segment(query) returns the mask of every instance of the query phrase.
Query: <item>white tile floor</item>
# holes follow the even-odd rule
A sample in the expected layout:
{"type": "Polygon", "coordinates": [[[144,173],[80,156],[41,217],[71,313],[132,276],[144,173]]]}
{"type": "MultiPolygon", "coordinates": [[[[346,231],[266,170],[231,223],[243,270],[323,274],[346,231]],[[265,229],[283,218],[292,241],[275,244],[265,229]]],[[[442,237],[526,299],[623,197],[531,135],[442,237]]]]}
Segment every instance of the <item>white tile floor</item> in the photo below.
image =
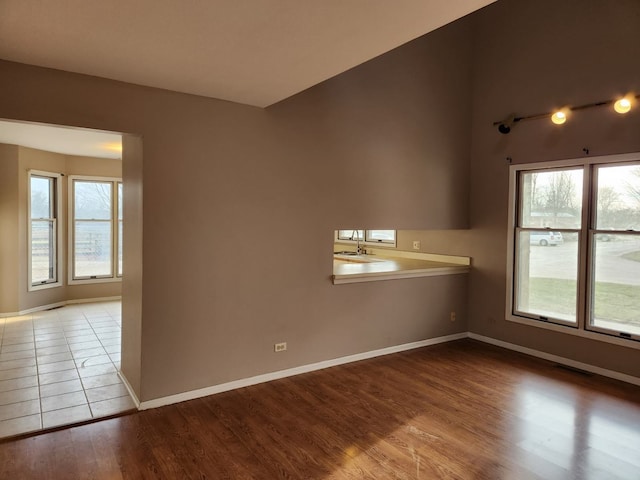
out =
{"type": "Polygon", "coordinates": [[[121,329],[121,303],[117,301],[74,305],[18,317],[0,318],[0,438],[83,421],[109,415],[136,408],[117,372],[120,367],[121,329]]]}

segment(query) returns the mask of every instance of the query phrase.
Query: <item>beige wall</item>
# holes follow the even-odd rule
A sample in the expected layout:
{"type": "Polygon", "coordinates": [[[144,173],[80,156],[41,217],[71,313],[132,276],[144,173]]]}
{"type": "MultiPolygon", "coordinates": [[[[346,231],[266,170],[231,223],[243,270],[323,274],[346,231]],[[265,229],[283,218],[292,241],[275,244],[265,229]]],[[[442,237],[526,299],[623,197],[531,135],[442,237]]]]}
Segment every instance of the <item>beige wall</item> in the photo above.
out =
{"type": "Polygon", "coordinates": [[[141,390],[142,330],[142,312],[143,292],[142,288],[143,270],[143,230],[142,226],[143,200],[143,178],[142,163],[143,159],[142,140],[139,136],[129,135],[123,135],[122,139],[123,149],[123,159],[122,164],[123,176],[126,180],[126,185],[123,190],[124,201],[123,208],[124,225],[123,238],[123,263],[125,271],[122,282],[122,291],[126,293],[122,297],[122,336],[121,369],[130,386],[139,394],[141,390]]]}
{"type": "Polygon", "coordinates": [[[269,108],[269,116],[277,121],[277,132],[282,145],[286,145],[289,168],[298,174],[298,188],[309,213],[320,212],[319,218],[332,219],[331,229],[351,228],[434,229],[468,228],[468,189],[471,60],[470,23],[463,20],[419,39],[269,108]],[[323,198],[321,206],[315,203],[317,198],[323,198]]]}
{"type": "Polygon", "coordinates": [[[18,188],[18,146],[0,144],[0,312],[19,312],[18,300],[19,296],[18,291],[19,262],[17,252],[19,248],[18,227],[18,201],[19,197],[18,188]]]}
{"type": "Polygon", "coordinates": [[[3,291],[0,303],[0,313],[9,313],[27,310],[64,301],[119,296],[121,292],[121,282],[80,285],[67,285],[68,233],[68,210],[67,179],[69,175],[79,175],[121,177],[123,163],[119,160],[103,159],[65,155],[18,146],[0,145],[2,152],[10,152],[10,155],[5,154],[0,168],[8,169],[2,177],[3,197],[11,196],[13,200],[3,198],[1,218],[6,222],[15,216],[17,227],[2,229],[3,233],[1,248],[5,253],[8,262],[3,262],[3,291]],[[61,216],[58,227],[62,235],[62,258],[58,273],[62,281],[62,286],[33,291],[28,291],[28,171],[32,169],[62,174],[60,206],[61,216]]]}
{"type": "MultiPolygon", "coordinates": [[[[145,400],[295,366],[466,330],[466,276],[402,280],[337,286],[331,284],[333,230],[343,225],[364,224],[411,228],[462,228],[467,225],[468,135],[470,104],[470,29],[461,22],[356,69],[267,110],[5,62],[0,64],[0,117],[75,125],[142,135],[145,162],[134,160],[129,171],[124,159],[124,185],[141,172],[144,186],[142,316],[140,327],[141,350],[122,363],[127,379],[135,375],[135,363],[141,362],[138,395],[145,400]],[[273,354],[273,342],[288,341],[287,353],[273,354]],[[449,322],[449,310],[460,312],[456,323],[449,322]]],[[[123,304],[138,292],[124,288],[123,304]]],[[[125,212],[125,235],[131,226],[125,212]]]]}
{"type": "MultiPolygon", "coordinates": [[[[30,169],[64,173],[66,160],[64,155],[27,148],[18,147],[18,185],[19,245],[17,258],[19,262],[18,288],[19,298],[19,310],[23,311],[39,306],[52,304],[66,300],[66,281],[63,280],[63,286],[28,292],[28,173],[30,169]]],[[[58,274],[64,280],[66,273],[66,241],[63,242],[62,265],[58,266],[59,270],[58,274]]],[[[65,182],[62,181],[61,213],[66,211],[66,193],[65,182]]],[[[58,227],[63,234],[63,238],[66,238],[66,214],[63,214],[63,221],[59,223],[58,227]]]]}
{"type": "Polygon", "coordinates": [[[472,231],[468,229],[463,230],[398,230],[396,233],[396,248],[399,250],[417,252],[443,254],[465,256],[470,256],[470,244],[472,236],[472,231]],[[420,249],[417,250],[413,248],[413,241],[420,241],[420,249]]]}
{"type": "Polygon", "coordinates": [[[525,115],[548,111],[566,104],[578,105],[612,98],[640,88],[640,28],[640,2],[633,0],[606,1],[602,0],[541,0],[534,2],[523,0],[496,3],[479,13],[476,33],[474,65],[474,102],[471,177],[471,252],[474,267],[470,279],[469,307],[472,331],[487,336],[605,368],[640,377],[639,351],[505,321],[506,251],[508,188],[508,165],[505,159],[510,156],[515,164],[580,157],[586,146],[592,156],[640,151],[640,111],[636,110],[623,117],[606,108],[577,112],[563,127],[556,127],[546,120],[536,120],[516,125],[509,135],[500,135],[492,125],[512,112],[525,115]]]}
{"type": "Polygon", "coordinates": [[[508,1],[490,7],[265,110],[214,100],[0,61],[0,117],[82,126],[141,135],[144,150],[144,165],[139,144],[130,145],[134,157],[124,160],[124,181],[137,185],[125,202],[125,237],[126,270],[135,261],[123,292],[125,351],[122,367],[142,401],[335,357],[468,330],[640,377],[635,351],[505,322],[507,172],[506,155],[520,162],[579,156],[585,145],[595,154],[640,150],[638,114],[623,119],[603,116],[602,111],[586,111],[559,131],[540,121],[519,125],[510,136],[500,136],[490,124],[512,112],[534,113],[555,107],[559,102],[584,103],[613,96],[638,85],[638,3],[634,1],[508,1]],[[398,242],[424,241],[423,251],[474,256],[468,294],[466,276],[437,277],[334,286],[330,283],[333,230],[356,225],[403,230],[398,242]],[[288,341],[287,353],[273,354],[273,342],[288,341]],[[448,322],[451,309],[460,312],[456,323],[448,322]]]}
{"type": "MultiPolygon", "coordinates": [[[[122,161],[118,159],[93,158],[92,157],[65,155],[65,161],[66,176],[75,175],[80,175],[117,178],[122,178],[122,161]]],[[[109,282],[107,283],[81,284],[71,285],[66,286],[66,300],[76,300],[120,296],[122,292],[122,282],[109,282]]],[[[68,195],[65,195],[65,206],[68,212],[68,195]]],[[[65,241],[66,254],[68,259],[68,250],[69,242],[65,241]]],[[[68,266],[66,262],[65,274],[67,276],[68,266]]],[[[68,190],[68,182],[65,183],[68,190]]]]}

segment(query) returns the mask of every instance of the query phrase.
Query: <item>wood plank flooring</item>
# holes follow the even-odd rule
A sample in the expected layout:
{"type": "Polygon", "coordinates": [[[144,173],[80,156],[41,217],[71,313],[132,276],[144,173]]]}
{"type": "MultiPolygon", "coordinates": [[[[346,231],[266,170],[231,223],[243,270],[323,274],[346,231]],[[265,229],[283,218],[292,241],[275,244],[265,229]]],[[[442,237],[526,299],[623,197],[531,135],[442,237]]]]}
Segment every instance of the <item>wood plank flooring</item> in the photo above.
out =
{"type": "Polygon", "coordinates": [[[0,479],[418,479],[640,479],[640,387],[562,369],[554,364],[468,340],[463,340],[346,365],[126,416],[0,444],[0,479]]]}

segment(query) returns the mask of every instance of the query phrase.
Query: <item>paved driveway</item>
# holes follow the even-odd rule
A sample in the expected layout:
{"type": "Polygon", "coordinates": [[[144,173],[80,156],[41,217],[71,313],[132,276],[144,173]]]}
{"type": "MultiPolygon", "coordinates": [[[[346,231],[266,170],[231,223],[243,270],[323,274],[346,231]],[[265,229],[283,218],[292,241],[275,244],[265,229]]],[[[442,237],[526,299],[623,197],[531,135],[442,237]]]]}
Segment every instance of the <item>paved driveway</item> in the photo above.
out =
{"type": "MultiPolygon", "coordinates": [[[[625,236],[624,238],[619,237],[609,242],[597,242],[597,258],[596,273],[598,281],[631,285],[640,285],[640,262],[629,260],[622,257],[624,254],[640,250],[640,237],[625,236]]],[[[553,247],[531,246],[530,277],[537,277],[558,278],[567,279],[576,278],[577,241],[567,241],[563,244],[553,247]]]]}

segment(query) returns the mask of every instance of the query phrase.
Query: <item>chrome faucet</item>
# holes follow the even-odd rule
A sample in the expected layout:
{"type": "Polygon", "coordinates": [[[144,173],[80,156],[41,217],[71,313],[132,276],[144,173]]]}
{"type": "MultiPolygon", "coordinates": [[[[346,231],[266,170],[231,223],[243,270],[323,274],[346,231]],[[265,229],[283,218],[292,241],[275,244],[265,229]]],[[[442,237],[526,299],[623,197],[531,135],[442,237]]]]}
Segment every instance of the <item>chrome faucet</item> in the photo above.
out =
{"type": "Polygon", "coordinates": [[[352,235],[352,240],[355,238],[357,242],[356,254],[359,255],[361,254],[360,240],[359,231],[357,230],[353,230],[352,235]]]}

